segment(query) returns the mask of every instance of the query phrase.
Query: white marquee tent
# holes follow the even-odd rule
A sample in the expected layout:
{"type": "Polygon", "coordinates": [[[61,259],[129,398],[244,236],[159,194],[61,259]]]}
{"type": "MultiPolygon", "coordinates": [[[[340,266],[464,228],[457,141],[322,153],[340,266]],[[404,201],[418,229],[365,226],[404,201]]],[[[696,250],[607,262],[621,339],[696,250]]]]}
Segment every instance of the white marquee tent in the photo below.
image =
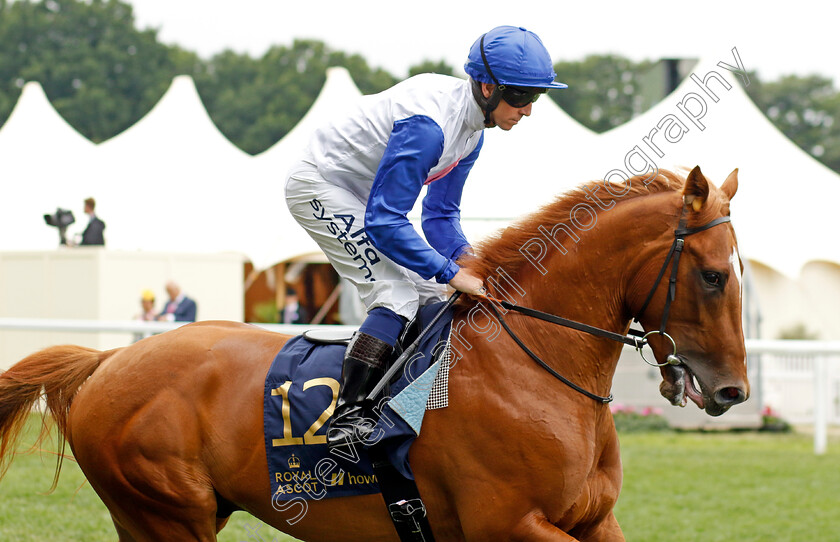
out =
{"type": "Polygon", "coordinates": [[[578,159],[580,155],[597,146],[598,135],[573,119],[551,99],[544,97],[532,105],[532,114],[507,133],[498,129],[485,130],[485,140],[479,160],[475,163],[462,197],[462,223],[465,233],[472,242],[537,209],[564,191],[585,181],[596,177],[597,171],[592,165],[578,159]]]}
{"type": "Polygon", "coordinates": [[[323,87],[310,109],[292,130],[277,143],[259,155],[258,158],[268,161],[272,167],[289,167],[300,151],[304,149],[310,136],[316,129],[344,111],[355,101],[359,99],[362,95],[348,71],[342,67],[327,67],[326,80],[323,87]]]}
{"type": "Polygon", "coordinates": [[[45,225],[43,214],[53,214],[59,206],[66,208],[77,201],[79,206],[95,182],[88,169],[96,158],[97,147],[68,124],[50,104],[41,86],[35,81],[25,85],[9,118],[0,129],[0,201],[4,202],[4,208],[0,214],[0,250],[51,249],[58,244],[58,233],[45,225]]]}
{"type": "Polygon", "coordinates": [[[250,213],[260,224],[243,246],[257,268],[267,267],[279,261],[307,253],[320,253],[320,249],[294,220],[285,205],[284,186],[288,170],[299,157],[314,130],[321,126],[362,96],[347,70],[341,67],[332,67],[327,70],[326,81],[314,103],[298,124],[276,144],[254,158],[259,174],[254,176],[252,187],[254,197],[249,198],[250,213]]]}
{"type": "Polygon", "coordinates": [[[252,157],[237,148],[218,131],[205,110],[191,78],[179,75],[152,110],[132,127],[99,146],[97,160],[91,166],[100,182],[95,194],[102,219],[106,221],[106,238],[108,247],[117,249],[202,252],[238,250],[239,230],[229,224],[255,171],[252,157]]]}
{"type": "MultiPolygon", "coordinates": [[[[679,166],[691,168],[698,164],[707,177],[719,186],[733,169],[739,168],[739,190],[732,203],[732,214],[742,257],[761,262],[796,279],[803,265],[814,260],[840,261],[840,243],[826,242],[825,235],[835,229],[834,201],[840,194],[840,176],[803,151],[776,129],[745,93],[740,76],[719,66],[716,59],[706,59],[698,63],[691,77],[685,79],[677,89],[653,108],[624,125],[602,134],[603,147],[611,158],[610,167],[624,168],[624,157],[637,145],[658,167],[673,168],[679,166]],[[706,109],[695,125],[681,107],[697,117],[706,109]],[[670,128],[674,142],[667,142],[664,132],[670,128]],[[683,122],[685,132],[673,119],[683,122]],[[660,157],[654,147],[664,156],[660,157]]],[[[642,159],[634,159],[637,165],[642,163],[642,159]]]]}
{"type": "MultiPolygon", "coordinates": [[[[81,201],[90,194],[98,199],[98,211],[107,224],[107,243],[111,249],[201,252],[241,251],[260,268],[317,248],[288,215],[282,191],[286,171],[311,131],[361,95],[344,68],[331,68],[321,93],[303,120],[285,138],[257,157],[245,154],[229,142],[212,123],[190,78],[178,77],[154,109],[127,131],[97,146],[80,135],[57,114],[36,82],[27,84],[9,120],[0,129],[0,160],[4,172],[0,186],[5,201],[15,201],[0,214],[0,226],[7,234],[0,237],[0,250],[47,249],[56,246],[58,233],[44,225],[42,216],[60,205],[76,211],[76,232],[84,228],[81,201]]],[[[840,261],[840,245],[821,239],[831,228],[831,204],[840,191],[840,177],[811,158],[778,132],[746,96],[736,76],[710,60],[701,62],[694,71],[702,79],[714,69],[729,84],[728,90],[717,80],[706,84],[719,98],[716,103],[690,78],[658,105],[627,124],[599,136],[567,116],[553,101],[544,99],[535,104],[533,115],[509,132],[488,129],[482,157],[475,166],[463,198],[464,228],[473,240],[542,205],[561,192],[586,180],[601,178],[611,169],[624,167],[625,154],[638,145],[661,167],[700,165],[709,178],[718,183],[736,166],[740,169],[740,191],[733,203],[733,214],[744,256],[764,263],[794,278],[803,264],[812,260],[840,261]],[[687,129],[675,143],[664,142],[664,131],[649,135],[664,119],[678,118],[687,129]],[[693,95],[706,100],[701,131],[680,108],[693,95]],[[644,138],[657,144],[664,157],[657,157],[644,138]]]]}

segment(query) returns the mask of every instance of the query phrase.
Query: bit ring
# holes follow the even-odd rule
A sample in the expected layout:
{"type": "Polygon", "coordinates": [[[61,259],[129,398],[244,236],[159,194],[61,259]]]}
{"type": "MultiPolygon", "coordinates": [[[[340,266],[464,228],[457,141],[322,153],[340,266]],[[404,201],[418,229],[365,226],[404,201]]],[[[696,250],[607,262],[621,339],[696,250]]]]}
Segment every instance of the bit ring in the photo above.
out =
{"type": "Polygon", "coordinates": [[[671,342],[673,349],[673,353],[668,355],[665,363],[658,363],[649,361],[645,356],[641,347],[636,348],[643,360],[648,364],[655,367],[661,367],[667,365],[678,365],[682,362],[677,356],[677,349],[675,341],[670,335],[662,331],[655,330],[645,334],[641,339],[647,343],[647,337],[653,334],[659,334],[665,337],[671,342]]]}

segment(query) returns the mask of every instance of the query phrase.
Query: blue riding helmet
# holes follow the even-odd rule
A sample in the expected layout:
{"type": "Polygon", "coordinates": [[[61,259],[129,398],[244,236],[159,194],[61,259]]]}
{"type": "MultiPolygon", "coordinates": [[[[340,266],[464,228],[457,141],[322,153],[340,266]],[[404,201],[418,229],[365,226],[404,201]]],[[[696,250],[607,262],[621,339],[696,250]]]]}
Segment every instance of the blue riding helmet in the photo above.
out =
{"type": "Polygon", "coordinates": [[[567,88],[566,84],[553,81],[556,76],[549,53],[537,35],[521,27],[507,26],[499,26],[483,35],[472,45],[464,69],[472,79],[484,83],[519,87],[548,88],[567,88]]]}

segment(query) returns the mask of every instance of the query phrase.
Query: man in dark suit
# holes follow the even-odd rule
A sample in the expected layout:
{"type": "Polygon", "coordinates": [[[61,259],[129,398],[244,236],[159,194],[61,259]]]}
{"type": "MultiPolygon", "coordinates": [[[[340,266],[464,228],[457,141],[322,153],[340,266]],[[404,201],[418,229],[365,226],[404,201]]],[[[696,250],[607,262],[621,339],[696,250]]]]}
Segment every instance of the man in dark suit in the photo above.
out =
{"type": "Polygon", "coordinates": [[[95,208],[95,200],[91,197],[84,200],[84,211],[89,217],[89,222],[82,234],[82,238],[79,244],[90,246],[101,246],[105,245],[104,236],[105,223],[96,217],[94,210],[95,208]]]}
{"type": "Polygon", "coordinates": [[[192,322],[196,321],[197,305],[193,300],[183,295],[179,286],[175,282],[171,281],[166,284],[166,290],[169,296],[169,300],[164,307],[163,312],[157,316],[157,320],[164,321],[192,322]]]}

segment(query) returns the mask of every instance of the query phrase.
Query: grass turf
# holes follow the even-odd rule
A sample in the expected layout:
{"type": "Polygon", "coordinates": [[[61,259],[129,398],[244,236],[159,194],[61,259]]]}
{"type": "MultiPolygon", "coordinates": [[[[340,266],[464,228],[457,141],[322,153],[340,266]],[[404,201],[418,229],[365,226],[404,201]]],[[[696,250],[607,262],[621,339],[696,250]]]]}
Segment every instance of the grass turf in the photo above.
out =
{"type": "Polygon", "coordinates": [[[623,488],[615,512],[628,540],[650,542],[678,540],[711,542],[736,540],[740,542],[840,541],[840,440],[831,439],[827,455],[814,455],[812,437],[806,435],[754,433],[649,433],[620,435],[624,473],[623,488]]]}
{"type": "MultiPolygon", "coordinates": [[[[625,483],[615,512],[629,542],[690,541],[840,541],[840,440],[831,440],[827,455],[815,457],[809,436],[790,434],[720,433],[620,433],[625,483]]],[[[0,540],[9,542],[50,541],[54,540],[96,542],[117,540],[107,511],[73,461],[65,461],[57,491],[45,496],[51,483],[55,462],[54,454],[18,455],[0,487],[0,540]]],[[[218,538],[223,542],[286,542],[294,540],[276,532],[244,512],[237,512],[218,538]]],[[[30,444],[39,419],[33,418],[23,444],[30,444]]]]}

